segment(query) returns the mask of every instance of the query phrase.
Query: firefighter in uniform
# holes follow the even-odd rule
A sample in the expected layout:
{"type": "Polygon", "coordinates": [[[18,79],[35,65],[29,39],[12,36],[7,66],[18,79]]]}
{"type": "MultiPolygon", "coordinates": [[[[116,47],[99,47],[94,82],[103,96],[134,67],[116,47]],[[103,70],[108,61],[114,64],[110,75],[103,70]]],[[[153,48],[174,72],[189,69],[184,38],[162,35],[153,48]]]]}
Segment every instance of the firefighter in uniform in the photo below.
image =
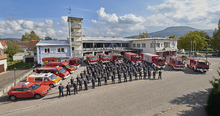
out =
{"type": "Polygon", "coordinates": [[[112,75],[112,83],[115,83],[115,77],[116,76],[112,75]]]}
{"type": "Polygon", "coordinates": [[[162,79],[162,71],[160,69],[158,79],[162,79]]]}
{"type": "Polygon", "coordinates": [[[85,79],[84,82],[85,90],[88,90],[87,79],[85,79]]]}
{"type": "Polygon", "coordinates": [[[98,80],[98,86],[101,86],[101,77],[99,75],[98,80]]]}
{"type": "Polygon", "coordinates": [[[155,79],[156,73],[156,68],[153,72],[153,79],[155,79]]]}
{"type": "Polygon", "coordinates": [[[66,87],[67,91],[66,97],[68,94],[71,95],[70,93],[70,89],[71,85],[69,81],[66,87]]]}
{"type": "Polygon", "coordinates": [[[79,90],[82,90],[82,80],[80,78],[79,83],[79,90]]]}
{"type": "Polygon", "coordinates": [[[92,81],[92,89],[96,88],[95,87],[95,80],[93,76],[92,81]]]}
{"type": "Polygon", "coordinates": [[[60,84],[58,88],[59,90],[59,97],[61,97],[61,93],[63,97],[64,95],[63,94],[63,90],[64,88],[62,84],[60,84]]]}
{"type": "Polygon", "coordinates": [[[72,76],[70,80],[72,86],[73,88],[74,79],[72,76]]]}
{"type": "Polygon", "coordinates": [[[121,74],[119,72],[118,77],[118,83],[121,83],[121,74]]]}
{"type": "Polygon", "coordinates": [[[74,91],[74,96],[75,94],[76,92],[78,95],[77,88],[77,83],[75,82],[73,83],[74,91]]]}

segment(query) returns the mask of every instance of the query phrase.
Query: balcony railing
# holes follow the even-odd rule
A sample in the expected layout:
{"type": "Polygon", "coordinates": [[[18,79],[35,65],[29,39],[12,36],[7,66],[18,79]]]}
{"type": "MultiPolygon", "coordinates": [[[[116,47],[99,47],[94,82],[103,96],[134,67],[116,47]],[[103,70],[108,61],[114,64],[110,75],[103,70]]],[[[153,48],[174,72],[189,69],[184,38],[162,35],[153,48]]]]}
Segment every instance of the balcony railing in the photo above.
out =
{"type": "Polygon", "coordinates": [[[81,32],[71,32],[71,35],[76,36],[81,36],[81,32]]]}
{"type": "Polygon", "coordinates": [[[71,44],[74,45],[82,45],[82,41],[71,41],[71,44]]]}
{"type": "Polygon", "coordinates": [[[76,28],[81,28],[82,27],[81,24],[73,23],[71,23],[71,27],[76,28]]]}
{"type": "Polygon", "coordinates": [[[82,51],[80,50],[76,50],[72,51],[72,56],[74,57],[78,57],[82,56],[82,51]]]}
{"type": "Polygon", "coordinates": [[[83,51],[92,51],[105,50],[115,50],[124,49],[128,49],[128,47],[107,47],[105,48],[83,48],[83,51]]]}

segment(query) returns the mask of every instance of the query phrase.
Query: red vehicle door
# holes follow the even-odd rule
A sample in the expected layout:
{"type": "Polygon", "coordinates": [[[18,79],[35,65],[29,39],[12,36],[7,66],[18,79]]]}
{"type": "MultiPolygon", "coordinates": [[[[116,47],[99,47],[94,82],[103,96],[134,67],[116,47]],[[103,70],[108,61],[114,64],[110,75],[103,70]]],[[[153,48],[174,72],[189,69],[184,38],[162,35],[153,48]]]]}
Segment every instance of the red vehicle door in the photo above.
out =
{"type": "Polygon", "coordinates": [[[23,96],[23,89],[21,88],[16,88],[12,90],[11,93],[13,95],[17,97],[18,98],[22,98],[23,96]]]}
{"type": "Polygon", "coordinates": [[[23,97],[33,97],[34,96],[34,92],[33,92],[29,89],[25,87],[23,89],[23,97]]]}

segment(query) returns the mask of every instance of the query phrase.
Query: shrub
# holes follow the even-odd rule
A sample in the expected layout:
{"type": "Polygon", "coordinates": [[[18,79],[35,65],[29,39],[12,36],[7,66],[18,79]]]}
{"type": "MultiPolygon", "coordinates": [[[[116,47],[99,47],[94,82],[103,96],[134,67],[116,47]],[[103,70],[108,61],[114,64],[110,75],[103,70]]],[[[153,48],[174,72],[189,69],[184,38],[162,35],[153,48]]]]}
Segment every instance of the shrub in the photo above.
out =
{"type": "MultiPolygon", "coordinates": [[[[220,116],[220,79],[218,79],[214,77],[212,78],[214,79],[209,82],[211,83],[213,87],[210,93],[208,98],[207,105],[206,104],[205,109],[208,115],[213,116],[220,116]]],[[[217,71],[220,77],[220,66],[219,69],[217,71]]]]}

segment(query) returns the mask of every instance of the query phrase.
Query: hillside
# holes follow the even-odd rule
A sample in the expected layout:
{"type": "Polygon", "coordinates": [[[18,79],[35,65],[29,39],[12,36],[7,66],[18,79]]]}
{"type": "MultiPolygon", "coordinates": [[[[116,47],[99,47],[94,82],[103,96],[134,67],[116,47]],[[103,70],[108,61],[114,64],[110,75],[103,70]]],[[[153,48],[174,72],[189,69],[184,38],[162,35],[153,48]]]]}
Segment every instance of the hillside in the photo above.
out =
{"type": "MultiPolygon", "coordinates": [[[[172,26],[174,27],[169,27],[163,30],[155,32],[149,33],[148,32],[148,37],[162,37],[167,36],[165,37],[175,35],[176,37],[180,37],[184,35],[186,33],[192,31],[200,30],[201,29],[196,29],[191,27],[185,26],[172,26]]],[[[210,35],[211,37],[212,35],[214,30],[201,30],[204,31],[210,35]]],[[[131,38],[139,36],[137,35],[133,36],[125,37],[127,38],[131,38]]]]}

